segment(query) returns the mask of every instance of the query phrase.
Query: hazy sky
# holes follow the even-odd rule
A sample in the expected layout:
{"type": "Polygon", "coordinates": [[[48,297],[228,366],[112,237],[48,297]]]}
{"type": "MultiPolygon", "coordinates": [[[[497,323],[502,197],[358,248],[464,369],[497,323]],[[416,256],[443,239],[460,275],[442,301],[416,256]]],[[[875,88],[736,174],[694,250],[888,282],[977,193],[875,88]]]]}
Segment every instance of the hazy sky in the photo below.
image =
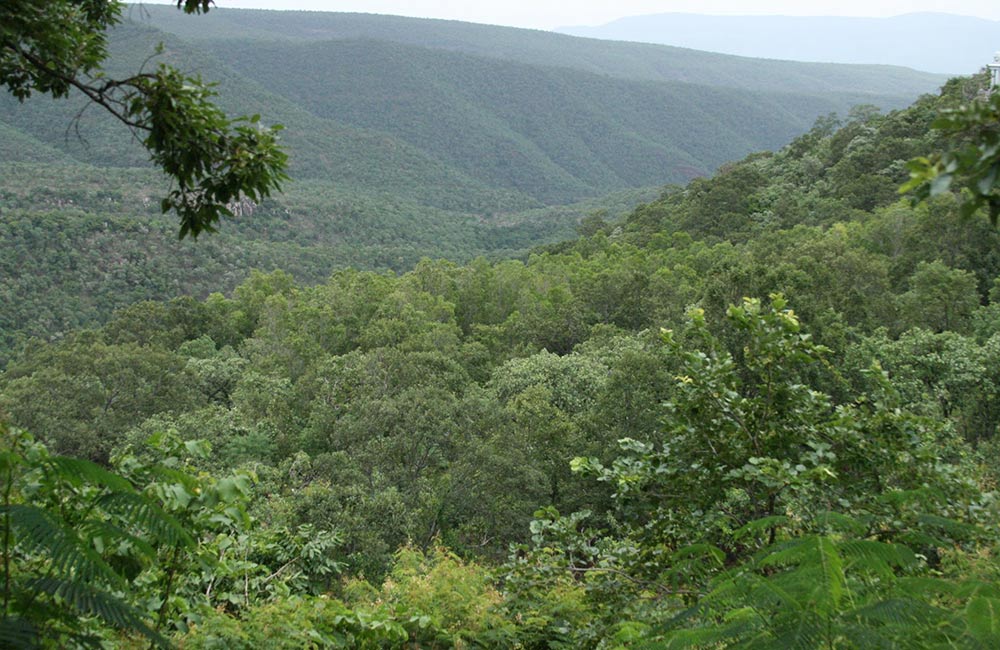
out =
{"type": "MultiPolygon", "coordinates": [[[[991,0],[831,0],[489,0],[215,0],[218,7],[320,10],[376,13],[438,18],[543,29],[573,25],[599,25],[624,16],[671,12],[730,14],[835,15],[842,16],[889,16],[912,12],[937,11],[1000,20],[1000,1],[991,0]]],[[[145,2],[170,3],[170,0],[141,0],[145,2]]]]}

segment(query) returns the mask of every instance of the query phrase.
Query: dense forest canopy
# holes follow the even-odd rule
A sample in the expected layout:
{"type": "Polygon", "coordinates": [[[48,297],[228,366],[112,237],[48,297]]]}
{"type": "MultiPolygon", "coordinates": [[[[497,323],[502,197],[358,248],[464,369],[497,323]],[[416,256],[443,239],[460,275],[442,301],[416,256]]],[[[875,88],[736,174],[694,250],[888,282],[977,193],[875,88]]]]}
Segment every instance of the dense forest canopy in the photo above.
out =
{"type": "MultiPolygon", "coordinates": [[[[995,647],[1000,641],[996,496],[1000,414],[1000,236],[986,214],[997,189],[979,176],[995,162],[993,104],[975,104],[985,80],[953,79],[938,93],[886,114],[869,106],[823,119],[782,149],[723,165],[714,176],[667,188],[620,219],[595,213],[578,224],[579,237],[540,246],[520,259],[423,259],[396,272],[342,268],[313,283],[279,268],[289,260],[262,247],[252,256],[255,229],[289,230],[302,224],[276,204],[263,203],[237,234],[250,244],[226,254],[267,263],[225,293],[129,302],[98,327],[62,328],[54,316],[88,306],[85,291],[21,300],[45,289],[46,267],[20,285],[1,284],[9,359],[0,377],[3,610],[0,637],[10,647],[359,648],[740,648],[995,647]],[[17,331],[39,313],[53,315],[41,338],[17,331]],[[915,204],[898,193],[911,177],[924,200],[915,204]],[[933,128],[977,122],[975,137],[933,128]],[[959,152],[911,164],[906,162],[934,151],[959,152]]],[[[4,186],[3,246],[71,267],[87,265],[79,241],[120,256],[108,224],[65,204],[39,220],[34,202],[47,200],[44,175],[66,152],[40,147],[34,167],[11,167],[21,182],[4,186]]],[[[156,185],[154,175],[132,179],[92,170],[75,201],[113,205],[156,185]]],[[[223,283],[216,266],[197,274],[129,276],[123,263],[101,280],[136,293],[154,283],[223,283]]],[[[122,223],[150,241],[158,223],[133,216],[122,223]]],[[[296,251],[298,233],[287,232],[287,251],[296,251]]],[[[126,254],[139,257],[154,249],[133,245],[126,254]]]]}

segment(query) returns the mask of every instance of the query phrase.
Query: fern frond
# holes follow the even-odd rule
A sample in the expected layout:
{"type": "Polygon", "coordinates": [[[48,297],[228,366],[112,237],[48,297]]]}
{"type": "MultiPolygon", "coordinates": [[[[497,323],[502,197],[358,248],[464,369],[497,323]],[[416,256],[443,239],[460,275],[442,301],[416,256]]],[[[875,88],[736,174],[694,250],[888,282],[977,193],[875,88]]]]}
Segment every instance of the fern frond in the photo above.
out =
{"type": "Polygon", "coordinates": [[[15,616],[0,618],[0,647],[16,650],[36,650],[40,645],[38,630],[28,621],[15,616]]]}
{"type": "Polygon", "coordinates": [[[751,595],[751,602],[759,603],[762,607],[772,603],[786,611],[796,611],[802,609],[805,604],[776,580],[760,578],[756,576],[748,576],[751,581],[750,591],[751,595]]]}
{"type": "Polygon", "coordinates": [[[94,520],[89,520],[79,524],[76,528],[83,539],[94,541],[99,539],[106,548],[115,545],[123,545],[128,547],[137,554],[146,558],[155,558],[156,552],[152,545],[145,540],[128,532],[120,527],[108,521],[94,520]]]}
{"type": "Polygon", "coordinates": [[[921,596],[930,599],[941,596],[961,596],[965,597],[969,595],[961,592],[962,586],[936,577],[914,576],[900,577],[897,583],[897,590],[905,594],[916,597],[921,596]]]}
{"type": "Polygon", "coordinates": [[[965,621],[969,634],[977,641],[995,648],[1000,646],[1000,599],[978,596],[969,600],[965,609],[965,621]]]}
{"type": "Polygon", "coordinates": [[[887,580],[895,578],[895,569],[910,567],[918,562],[917,558],[913,551],[904,545],[888,543],[871,540],[850,540],[840,544],[839,547],[851,570],[861,571],[876,575],[887,580]]]}
{"type": "Polygon", "coordinates": [[[1000,598],[1000,585],[994,582],[990,582],[979,580],[968,579],[961,582],[957,587],[955,593],[960,597],[966,599],[974,597],[981,596],[992,598],[1000,598]]]}
{"type": "Polygon", "coordinates": [[[150,478],[159,480],[161,482],[170,483],[174,483],[182,485],[190,491],[194,492],[199,486],[198,480],[190,474],[182,470],[160,464],[152,466],[147,468],[150,478]]]}
{"type": "Polygon", "coordinates": [[[667,638],[644,647],[660,650],[673,650],[699,648],[718,648],[725,647],[738,640],[747,638],[759,633],[761,621],[756,614],[748,610],[739,610],[727,616],[727,620],[719,625],[675,630],[669,633],[667,638]]]}
{"type": "Polygon", "coordinates": [[[817,514],[815,519],[823,528],[840,532],[848,533],[857,536],[864,534],[867,526],[853,517],[834,511],[824,511],[817,514]]]}
{"type": "Polygon", "coordinates": [[[0,516],[9,515],[11,524],[16,534],[16,541],[26,551],[45,555],[52,564],[53,570],[60,575],[71,576],[78,580],[85,581],[103,580],[119,588],[124,588],[125,584],[121,577],[114,573],[97,553],[80,539],[74,531],[56,521],[49,513],[38,507],[20,504],[0,506],[0,516]]]}
{"type": "Polygon", "coordinates": [[[863,648],[867,650],[900,650],[900,648],[913,647],[921,647],[913,643],[912,634],[906,630],[887,629],[880,626],[869,626],[846,623],[839,626],[838,631],[848,643],[843,647],[854,648],[863,648]],[[897,635],[892,632],[899,632],[897,635]]]}
{"type": "Polygon", "coordinates": [[[961,540],[973,538],[978,531],[974,525],[933,514],[926,513],[918,516],[917,519],[922,526],[938,530],[952,538],[961,540]]]}
{"type": "Polygon", "coordinates": [[[156,541],[167,545],[190,547],[194,545],[194,540],[177,519],[165,511],[158,505],[142,494],[117,492],[103,496],[97,501],[105,510],[123,517],[127,524],[148,533],[156,541]]]}
{"type": "Polygon", "coordinates": [[[805,536],[774,545],[764,549],[764,553],[759,562],[760,566],[777,568],[798,565],[809,561],[814,552],[816,536],[805,536]]]}
{"type": "Polygon", "coordinates": [[[88,584],[77,580],[70,581],[50,577],[29,580],[26,585],[31,590],[58,598],[81,614],[94,616],[111,626],[122,630],[139,632],[159,648],[169,648],[169,643],[165,638],[147,625],[140,612],[123,601],[88,584]]]}
{"type": "Polygon", "coordinates": [[[849,614],[861,621],[874,622],[895,626],[912,626],[916,624],[925,624],[942,618],[944,611],[920,600],[908,598],[891,598],[864,606],[849,614]]]}
{"type": "Polygon", "coordinates": [[[714,545],[702,543],[685,546],[679,549],[671,555],[671,560],[675,562],[692,558],[703,558],[718,566],[722,566],[725,559],[725,553],[720,549],[714,545]]]}
{"type": "Polygon", "coordinates": [[[822,574],[824,578],[824,583],[818,586],[822,591],[823,595],[829,597],[820,599],[824,602],[828,600],[832,611],[838,609],[847,589],[847,582],[842,560],[833,542],[828,537],[823,536],[815,538],[817,555],[822,567],[822,574]]]}
{"type": "Polygon", "coordinates": [[[770,529],[787,524],[789,521],[789,517],[782,515],[776,515],[765,517],[751,521],[734,531],[733,535],[735,539],[740,539],[748,535],[769,532],[770,529]]]}
{"type": "Polygon", "coordinates": [[[825,626],[820,623],[815,617],[799,616],[794,621],[790,621],[783,627],[772,632],[773,638],[766,643],[756,644],[750,647],[761,648],[773,648],[777,650],[793,649],[808,650],[813,650],[827,645],[823,641],[827,631],[825,626]]]}
{"type": "Polygon", "coordinates": [[[87,484],[100,485],[117,492],[133,492],[134,488],[128,480],[103,468],[92,462],[83,459],[60,456],[55,456],[47,459],[47,464],[56,471],[58,477],[76,486],[87,484]]]}

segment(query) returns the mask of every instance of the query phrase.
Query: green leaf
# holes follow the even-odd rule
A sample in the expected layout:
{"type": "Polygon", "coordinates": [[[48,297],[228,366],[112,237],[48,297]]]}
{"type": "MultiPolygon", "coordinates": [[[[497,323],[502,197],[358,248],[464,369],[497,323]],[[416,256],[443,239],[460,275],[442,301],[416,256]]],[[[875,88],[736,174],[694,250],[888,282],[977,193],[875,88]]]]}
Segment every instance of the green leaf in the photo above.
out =
{"type": "Polygon", "coordinates": [[[979,180],[976,185],[979,192],[984,195],[989,194],[996,184],[998,173],[1000,173],[1000,163],[992,164],[987,171],[979,180]]]}
{"type": "Polygon", "coordinates": [[[1000,644],[1000,599],[984,597],[973,597],[968,603],[965,610],[966,623],[970,634],[978,641],[996,645],[1000,644]]]}
{"type": "Polygon", "coordinates": [[[948,191],[951,185],[953,177],[950,173],[943,173],[934,177],[930,182],[930,192],[931,196],[939,195],[948,191]]]}

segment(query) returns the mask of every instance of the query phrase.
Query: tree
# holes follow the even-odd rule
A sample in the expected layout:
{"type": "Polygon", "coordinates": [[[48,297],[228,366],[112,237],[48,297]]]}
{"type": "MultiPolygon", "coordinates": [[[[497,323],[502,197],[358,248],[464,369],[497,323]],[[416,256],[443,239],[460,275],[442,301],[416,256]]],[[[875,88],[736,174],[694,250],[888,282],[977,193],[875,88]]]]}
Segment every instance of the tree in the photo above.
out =
{"type": "MultiPolygon", "coordinates": [[[[670,621],[680,629],[699,628],[693,647],[727,647],[725,639],[750,637],[749,647],[841,647],[813,642],[838,637],[862,615],[857,606],[886,602],[900,593],[887,577],[875,589],[868,586],[873,577],[900,569],[918,576],[943,565],[939,549],[958,548],[972,538],[981,497],[961,463],[966,449],[942,423],[903,410],[885,372],[875,365],[866,373],[873,386],[860,394],[849,388],[828,358],[833,352],[812,342],[781,295],[772,295],[768,304],[752,298],[728,309],[725,337],[716,336],[702,309],[693,309],[686,329],[662,333],[673,380],[665,404],[664,430],[659,441],[620,439],[621,452],[612,462],[578,456],[571,466],[612,487],[610,511],[592,516],[584,510],[562,517],[552,508],[536,513],[531,546],[517,546],[511,560],[514,575],[528,568],[555,589],[554,575],[570,573],[587,591],[588,601],[607,627],[596,632],[602,636],[621,633],[622,611],[640,622],[670,621]],[[781,643],[781,637],[790,630],[805,642],[781,643]],[[830,385],[850,394],[844,400],[824,391],[830,385]],[[849,589],[860,597],[856,603],[841,595],[849,589]],[[753,620],[735,618],[759,608],[753,620]],[[753,645],[754,638],[772,640],[773,645],[753,645]],[[786,594],[783,601],[772,605],[773,594],[786,594]]],[[[906,630],[886,629],[883,636],[904,635],[906,630]]],[[[860,643],[843,647],[875,647],[860,643]]]]}
{"type": "Polygon", "coordinates": [[[916,199],[920,201],[949,191],[956,182],[966,191],[966,198],[961,208],[962,217],[967,217],[986,206],[991,223],[996,226],[1000,213],[1000,93],[993,89],[986,98],[977,98],[956,108],[943,111],[931,126],[948,135],[960,138],[960,143],[946,151],[926,157],[918,157],[907,163],[912,178],[899,190],[903,192],[914,191],[916,199]]]}
{"type": "MultiPolygon", "coordinates": [[[[177,184],[161,202],[162,211],[175,210],[180,218],[180,237],[214,231],[220,216],[230,213],[226,205],[244,195],[257,202],[280,188],[288,156],[276,145],[279,126],[264,128],[257,116],[230,119],[210,101],[216,93],[198,77],[189,77],[172,67],[161,64],[155,71],[141,72],[124,79],[107,78],[100,69],[108,56],[108,29],[121,22],[124,3],[118,0],[9,0],[0,5],[0,84],[21,101],[38,92],[61,98],[77,90],[132,130],[151,154],[151,160],[177,184]]],[[[213,0],[177,0],[177,7],[192,15],[208,12],[213,0]]]]}

